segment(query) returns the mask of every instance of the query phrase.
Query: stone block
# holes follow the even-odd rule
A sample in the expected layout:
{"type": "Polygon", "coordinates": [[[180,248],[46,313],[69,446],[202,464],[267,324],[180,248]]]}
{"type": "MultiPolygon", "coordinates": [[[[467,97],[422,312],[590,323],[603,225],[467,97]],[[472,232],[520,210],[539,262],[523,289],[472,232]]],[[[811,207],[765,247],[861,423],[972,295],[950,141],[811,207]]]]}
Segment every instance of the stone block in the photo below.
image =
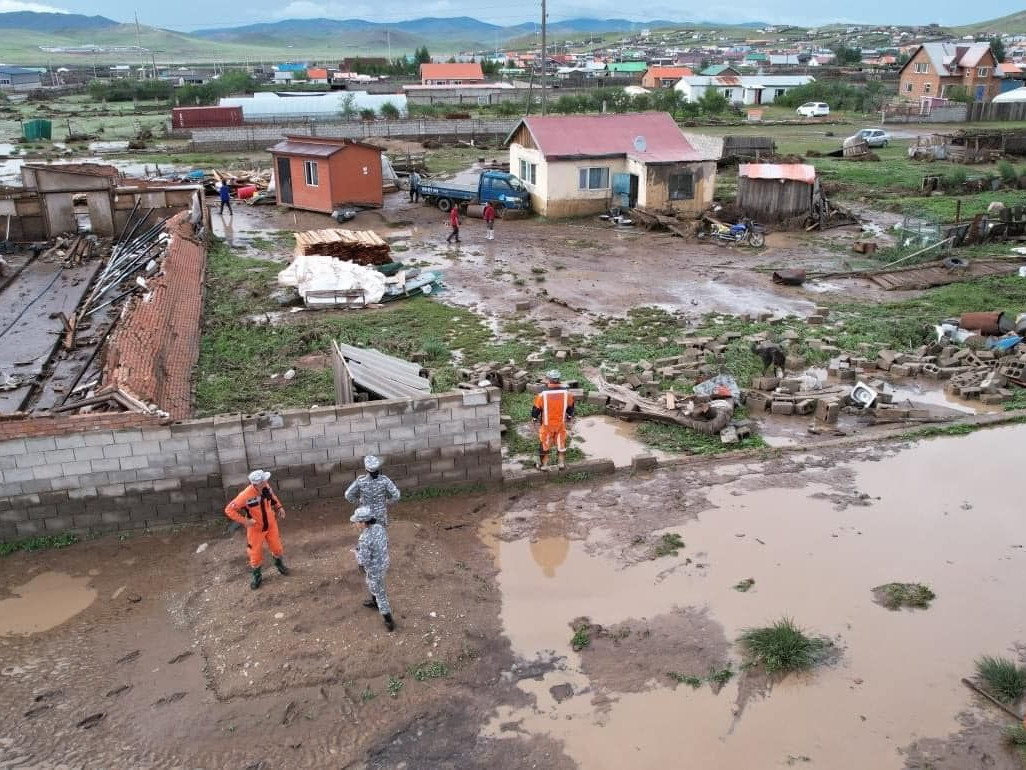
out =
{"type": "Polygon", "coordinates": [[[747,391],[745,395],[745,406],[753,413],[765,412],[769,407],[772,400],[768,395],[758,391],[747,391]]]}
{"type": "Polygon", "coordinates": [[[773,401],[771,408],[771,413],[781,415],[790,415],[794,413],[795,405],[792,401],[773,401]]]}
{"type": "Polygon", "coordinates": [[[658,465],[658,460],[654,455],[647,453],[633,456],[631,466],[633,472],[647,471],[656,469],[658,465]]]}
{"type": "Polygon", "coordinates": [[[907,377],[910,373],[909,367],[906,365],[895,364],[890,367],[889,371],[893,376],[898,377],[907,377]]]}
{"type": "Polygon", "coordinates": [[[805,319],[806,323],[810,325],[822,325],[825,323],[826,319],[823,315],[814,314],[809,316],[805,319]]]}
{"type": "Polygon", "coordinates": [[[752,386],[758,390],[767,391],[772,391],[779,387],[781,383],[780,379],[775,377],[762,377],[754,379],[752,386]]]}
{"type": "Polygon", "coordinates": [[[787,378],[780,380],[779,389],[787,393],[791,393],[791,394],[800,392],[803,386],[803,381],[798,378],[787,378]]]}
{"type": "Polygon", "coordinates": [[[801,399],[795,403],[794,413],[798,415],[811,415],[816,411],[816,407],[818,403],[818,399],[801,399]]]}
{"type": "Polygon", "coordinates": [[[720,439],[722,444],[727,445],[739,443],[740,439],[737,428],[733,426],[728,426],[720,432],[720,439]]]}
{"type": "Polygon", "coordinates": [[[840,411],[840,405],[838,401],[834,400],[823,399],[818,401],[816,409],[816,418],[827,423],[837,423],[840,411]]]}

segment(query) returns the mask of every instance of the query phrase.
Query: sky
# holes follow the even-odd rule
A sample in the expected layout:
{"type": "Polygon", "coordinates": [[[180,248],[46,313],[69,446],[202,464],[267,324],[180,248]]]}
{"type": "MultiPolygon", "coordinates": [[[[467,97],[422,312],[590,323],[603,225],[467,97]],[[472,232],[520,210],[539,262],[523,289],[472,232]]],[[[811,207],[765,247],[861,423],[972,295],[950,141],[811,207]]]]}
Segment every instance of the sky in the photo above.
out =
{"type": "MultiPolygon", "coordinates": [[[[420,0],[412,5],[409,0],[248,0],[244,3],[203,0],[178,0],[172,4],[123,0],[0,0],[0,12],[23,10],[78,13],[106,16],[119,21],[131,21],[138,10],[140,23],[182,30],[233,26],[291,18],[358,18],[386,22],[426,16],[468,16],[500,25],[511,25],[539,18],[541,2],[518,0],[503,2],[496,0],[420,0]]],[[[906,0],[864,0],[842,8],[832,3],[817,3],[811,9],[808,0],[739,0],[690,12],[679,0],[648,0],[640,14],[630,16],[639,22],[654,19],[689,21],[740,22],[756,21],[810,25],[843,22],[910,24],[936,22],[943,25],[959,25],[990,19],[1022,11],[1023,0],[978,0],[973,3],[939,0],[929,3],[906,0]]],[[[600,18],[624,18],[628,7],[622,0],[548,0],[549,21],[579,17],[600,18]]]]}

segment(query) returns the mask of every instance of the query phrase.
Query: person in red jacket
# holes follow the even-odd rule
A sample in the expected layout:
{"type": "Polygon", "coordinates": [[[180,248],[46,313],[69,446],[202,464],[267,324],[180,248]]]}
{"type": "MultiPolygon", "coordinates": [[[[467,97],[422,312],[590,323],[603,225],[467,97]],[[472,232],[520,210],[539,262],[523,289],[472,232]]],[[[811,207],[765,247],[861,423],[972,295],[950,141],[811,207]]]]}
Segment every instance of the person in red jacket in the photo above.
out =
{"type": "Polygon", "coordinates": [[[486,227],[486,240],[494,240],[494,226],[496,215],[496,210],[491,201],[486,203],[483,212],[483,217],[486,227]]]}
{"type": "Polygon", "coordinates": [[[458,207],[454,205],[450,211],[449,224],[452,229],[452,231],[447,239],[447,243],[451,244],[454,239],[456,243],[460,243],[459,231],[460,223],[458,207]]]}
{"type": "Polygon", "coordinates": [[[284,508],[267,482],[272,474],[262,470],[255,470],[247,476],[250,484],[225,507],[225,514],[232,520],[242,525],[246,530],[248,556],[252,573],[250,589],[258,589],[262,582],[261,566],[263,559],[263,545],[265,540],[274,558],[274,565],[283,576],[290,573],[283,561],[283,549],[276,520],[285,518],[284,508]]]}

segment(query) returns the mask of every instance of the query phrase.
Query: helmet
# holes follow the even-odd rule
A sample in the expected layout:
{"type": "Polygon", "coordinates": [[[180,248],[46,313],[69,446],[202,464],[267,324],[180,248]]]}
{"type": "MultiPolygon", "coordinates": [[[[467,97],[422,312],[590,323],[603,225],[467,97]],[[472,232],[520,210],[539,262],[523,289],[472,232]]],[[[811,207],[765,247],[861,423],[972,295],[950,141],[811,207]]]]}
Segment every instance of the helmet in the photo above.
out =
{"type": "Polygon", "coordinates": [[[251,484],[255,485],[263,483],[267,481],[271,477],[271,473],[263,470],[255,470],[248,474],[248,479],[251,484]]]}
{"type": "Polygon", "coordinates": [[[369,455],[364,458],[364,467],[369,472],[379,471],[383,464],[383,460],[375,455],[369,455]]]}
{"type": "Polygon", "coordinates": [[[561,374],[558,370],[552,369],[554,370],[549,370],[546,374],[546,380],[554,382],[561,382],[561,374]]]}
{"type": "Polygon", "coordinates": [[[356,523],[365,522],[375,518],[373,511],[368,507],[361,506],[356,508],[350,519],[351,522],[356,523]]]}

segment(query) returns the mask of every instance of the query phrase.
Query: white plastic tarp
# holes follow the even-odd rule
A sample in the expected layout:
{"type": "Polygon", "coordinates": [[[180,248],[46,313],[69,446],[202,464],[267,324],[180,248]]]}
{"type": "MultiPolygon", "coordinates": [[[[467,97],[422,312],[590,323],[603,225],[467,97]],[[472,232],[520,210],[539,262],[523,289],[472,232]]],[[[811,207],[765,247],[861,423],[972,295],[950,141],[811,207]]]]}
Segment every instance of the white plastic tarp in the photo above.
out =
{"type": "Polygon", "coordinates": [[[380,303],[385,291],[385,276],[377,270],[327,256],[317,255],[299,255],[277,278],[279,285],[296,287],[305,304],[309,307],[332,307],[345,302],[330,296],[324,297],[308,296],[309,292],[363,290],[366,304],[380,303]]]}

